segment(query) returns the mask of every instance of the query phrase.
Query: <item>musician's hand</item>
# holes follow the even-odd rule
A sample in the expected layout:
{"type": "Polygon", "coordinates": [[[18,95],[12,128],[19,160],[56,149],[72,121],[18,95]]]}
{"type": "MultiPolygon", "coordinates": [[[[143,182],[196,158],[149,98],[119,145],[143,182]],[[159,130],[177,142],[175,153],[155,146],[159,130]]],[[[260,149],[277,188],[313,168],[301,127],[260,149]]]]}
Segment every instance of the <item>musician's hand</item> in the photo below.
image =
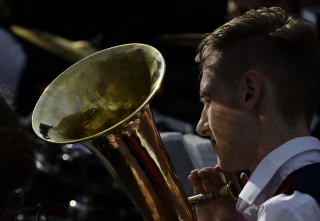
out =
{"type": "MultiPolygon", "coordinates": [[[[207,167],[200,170],[193,170],[188,177],[194,187],[196,195],[202,193],[215,191],[220,189],[229,182],[232,181],[235,183],[240,193],[240,186],[236,177],[235,173],[229,173],[222,171],[220,167],[216,166],[217,167],[207,167]],[[224,179],[221,173],[223,173],[224,179]]],[[[234,221],[239,220],[245,220],[241,214],[236,211],[236,201],[232,199],[221,198],[216,200],[211,200],[205,203],[201,203],[197,205],[197,215],[198,221],[204,221],[211,220],[209,221],[218,220],[230,220],[234,221]]],[[[247,182],[248,178],[246,174],[241,174],[241,181],[243,185],[247,182]]]]}

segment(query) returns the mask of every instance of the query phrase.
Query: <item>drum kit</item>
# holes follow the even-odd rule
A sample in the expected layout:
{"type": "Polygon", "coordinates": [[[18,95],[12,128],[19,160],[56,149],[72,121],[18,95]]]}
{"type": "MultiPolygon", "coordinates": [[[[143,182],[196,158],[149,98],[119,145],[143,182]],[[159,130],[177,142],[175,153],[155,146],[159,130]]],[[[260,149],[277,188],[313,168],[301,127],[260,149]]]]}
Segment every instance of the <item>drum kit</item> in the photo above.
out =
{"type": "Polygon", "coordinates": [[[100,50],[95,47],[88,41],[81,40],[77,41],[73,41],[51,33],[37,29],[27,27],[19,25],[12,25],[11,30],[13,33],[38,47],[39,47],[64,59],[71,62],[76,62],[100,50]]]}
{"type": "MultiPolygon", "coordinates": [[[[144,220],[137,208],[131,201],[123,190],[110,174],[106,172],[105,168],[89,150],[80,144],[76,143],[70,144],[57,144],[45,142],[38,138],[35,138],[35,145],[39,147],[36,153],[36,165],[38,172],[31,187],[29,187],[25,194],[26,207],[34,208],[34,205],[41,204],[52,220],[60,221],[87,220],[144,220]]],[[[45,50],[62,58],[71,62],[77,62],[99,51],[100,50],[87,41],[74,41],[43,31],[18,25],[14,25],[10,28],[16,35],[45,50]]],[[[199,43],[204,34],[172,34],[158,36],[154,39],[159,43],[178,46],[179,47],[191,47],[195,48],[199,43]]],[[[35,212],[21,209],[16,211],[16,220],[33,220],[35,212]]],[[[31,123],[31,115],[29,120],[31,123]]]]}

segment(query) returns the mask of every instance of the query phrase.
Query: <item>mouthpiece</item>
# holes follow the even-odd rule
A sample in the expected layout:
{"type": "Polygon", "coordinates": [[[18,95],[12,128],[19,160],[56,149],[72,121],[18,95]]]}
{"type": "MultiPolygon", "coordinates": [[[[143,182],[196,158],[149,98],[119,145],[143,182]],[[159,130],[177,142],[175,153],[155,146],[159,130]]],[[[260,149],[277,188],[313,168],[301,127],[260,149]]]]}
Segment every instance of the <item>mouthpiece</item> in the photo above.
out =
{"type": "Polygon", "coordinates": [[[211,193],[205,193],[189,197],[188,198],[189,201],[191,205],[197,205],[197,204],[206,202],[210,200],[213,200],[221,198],[231,198],[235,200],[239,199],[238,198],[239,192],[236,186],[233,182],[230,181],[226,186],[223,186],[220,190],[209,192],[211,193]]]}

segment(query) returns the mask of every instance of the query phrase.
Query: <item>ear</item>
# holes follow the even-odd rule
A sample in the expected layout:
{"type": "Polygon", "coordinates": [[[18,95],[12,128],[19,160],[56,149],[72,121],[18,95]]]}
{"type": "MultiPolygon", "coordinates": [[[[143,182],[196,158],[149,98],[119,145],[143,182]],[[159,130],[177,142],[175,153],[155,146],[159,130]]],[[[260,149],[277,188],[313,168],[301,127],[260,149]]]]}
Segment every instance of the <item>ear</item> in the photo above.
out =
{"type": "Polygon", "coordinates": [[[244,104],[245,108],[249,110],[252,110],[258,103],[260,98],[261,86],[261,78],[260,74],[256,71],[255,70],[251,70],[247,72],[243,75],[242,82],[243,87],[242,96],[242,104],[244,104]]]}

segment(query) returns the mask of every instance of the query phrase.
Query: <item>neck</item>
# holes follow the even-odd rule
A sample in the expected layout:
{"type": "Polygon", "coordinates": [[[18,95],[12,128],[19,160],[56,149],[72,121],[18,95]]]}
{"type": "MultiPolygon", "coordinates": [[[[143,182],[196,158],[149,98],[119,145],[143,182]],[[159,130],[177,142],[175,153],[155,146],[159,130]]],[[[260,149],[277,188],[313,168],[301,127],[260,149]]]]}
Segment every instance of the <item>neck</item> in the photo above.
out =
{"type": "Polygon", "coordinates": [[[291,127],[284,124],[279,124],[279,119],[281,122],[281,118],[276,120],[277,123],[268,122],[264,122],[261,125],[260,136],[260,141],[256,141],[259,143],[256,153],[256,156],[251,168],[248,168],[252,173],[259,163],[271,152],[280,146],[288,141],[298,137],[311,136],[310,130],[304,123],[300,123],[295,127],[291,127]]]}

